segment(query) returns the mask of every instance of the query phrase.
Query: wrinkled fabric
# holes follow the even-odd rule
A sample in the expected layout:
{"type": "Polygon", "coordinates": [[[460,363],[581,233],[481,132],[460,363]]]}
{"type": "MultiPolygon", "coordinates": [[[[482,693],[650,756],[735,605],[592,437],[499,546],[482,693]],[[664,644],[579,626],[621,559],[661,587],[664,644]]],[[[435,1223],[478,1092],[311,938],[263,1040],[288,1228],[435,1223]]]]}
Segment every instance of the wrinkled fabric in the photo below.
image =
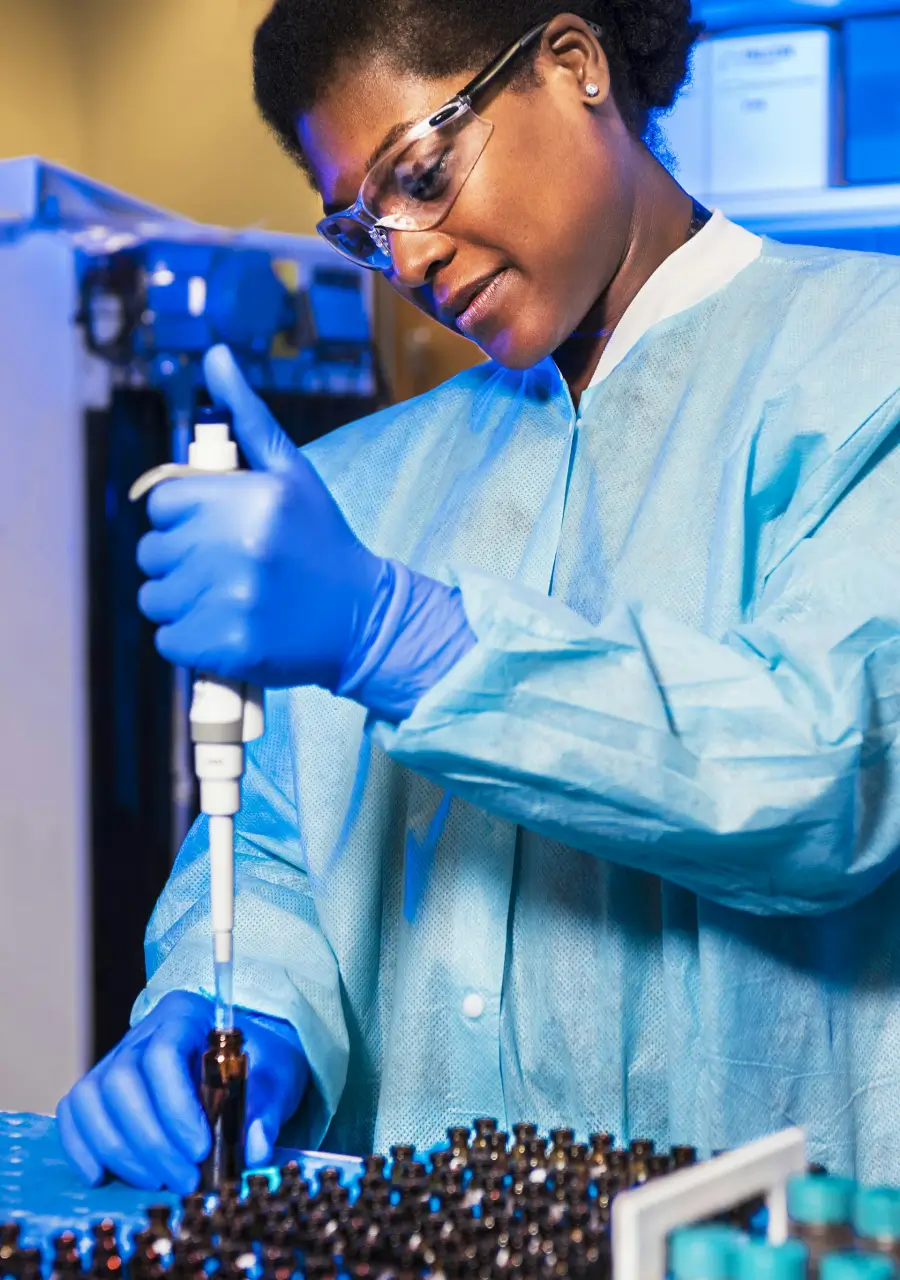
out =
{"type": "MultiPolygon", "coordinates": [[[[766,243],[760,258],[705,302],[652,328],[576,411],[551,360],[523,374],[484,364],[421,398],[344,428],[307,451],[359,538],[374,551],[459,587],[477,644],[398,727],[366,722],[363,709],[314,689],[269,695],[268,726],[245,782],[237,861],[236,992],[239,1003],[294,1023],[316,1080],[291,1127],[291,1139],[356,1153],[403,1139],[427,1146],[449,1125],[492,1113],[506,1126],[518,1119],[696,1144],[704,1154],[797,1122],[807,1126],[813,1159],[866,1180],[900,1182],[900,794],[900,654],[900,264],[889,259],[766,243]]],[[[148,986],[134,1010],[138,1019],[170,988],[211,989],[206,833],[201,821],[189,837],[147,932],[148,986]]]]}

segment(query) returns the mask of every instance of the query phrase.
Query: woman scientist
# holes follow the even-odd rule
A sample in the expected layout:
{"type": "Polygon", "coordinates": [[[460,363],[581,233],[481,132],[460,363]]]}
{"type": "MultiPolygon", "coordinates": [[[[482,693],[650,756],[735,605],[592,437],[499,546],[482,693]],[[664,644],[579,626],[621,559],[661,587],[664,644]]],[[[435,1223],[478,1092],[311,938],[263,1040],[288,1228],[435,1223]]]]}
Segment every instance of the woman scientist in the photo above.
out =
{"type": "MultiPolygon", "coordinates": [[[[427,1146],[477,1113],[721,1149],[799,1121],[807,1127],[815,1159],[868,1180],[900,1182],[900,262],[763,241],[692,202],[642,142],[655,112],[673,102],[695,33],[686,0],[581,0],[562,13],[544,0],[277,0],[255,40],[255,92],[264,115],[322,193],[325,239],[491,357],[429,394],[346,427],[298,453],[247,386],[224,348],[207,357],[210,393],[231,408],[252,473],[169,482],[152,493],[141,605],[171,661],[268,687],[268,727],[247,774],[238,843],[235,994],[252,1057],[248,1159],[264,1162],[281,1127],[292,1143],[360,1153],[401,1139],[427,1146]]],[[[190,835],[148,929],[149,981],[126,1039],[60,1103],[62,1142],[89,1180],[109,1170],[143,1186],[193,1187],[209,1138],[193,1085],[196,1059],[212,1020],[207,840],[202,821],[190,835]]]]}

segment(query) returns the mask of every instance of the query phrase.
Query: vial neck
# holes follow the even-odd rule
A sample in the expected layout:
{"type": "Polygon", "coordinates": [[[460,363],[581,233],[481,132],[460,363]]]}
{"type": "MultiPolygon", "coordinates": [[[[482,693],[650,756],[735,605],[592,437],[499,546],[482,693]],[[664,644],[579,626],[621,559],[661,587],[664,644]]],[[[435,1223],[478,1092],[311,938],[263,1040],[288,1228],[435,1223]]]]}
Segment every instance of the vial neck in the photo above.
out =
{"type": "Polygon", "coordinates": [[[217,1055],[228,1056],[236,1056],[242,1054],[244,1043],[244,1037],[240,1030],[233,1028],[219,1030],[214,1028],[209,1032],[207,1044],[209,1050],[215,1051],[217,1055]]]}

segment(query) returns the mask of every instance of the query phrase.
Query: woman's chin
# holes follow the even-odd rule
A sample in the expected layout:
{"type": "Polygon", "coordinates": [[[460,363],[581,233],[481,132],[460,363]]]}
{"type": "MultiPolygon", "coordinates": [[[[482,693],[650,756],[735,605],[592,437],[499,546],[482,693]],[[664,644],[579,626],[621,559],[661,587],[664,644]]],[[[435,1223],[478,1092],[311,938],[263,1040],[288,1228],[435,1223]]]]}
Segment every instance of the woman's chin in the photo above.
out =
{"type": "Polygon", "coordinates": [[[525,370],[541,362],[555,350],[558,344],[550,333],[529,331],[516,324],[503,327],[499,327],[495,333],[481,341],[479,345],[487,356],[501,366],[513,370],[525,370]]]}

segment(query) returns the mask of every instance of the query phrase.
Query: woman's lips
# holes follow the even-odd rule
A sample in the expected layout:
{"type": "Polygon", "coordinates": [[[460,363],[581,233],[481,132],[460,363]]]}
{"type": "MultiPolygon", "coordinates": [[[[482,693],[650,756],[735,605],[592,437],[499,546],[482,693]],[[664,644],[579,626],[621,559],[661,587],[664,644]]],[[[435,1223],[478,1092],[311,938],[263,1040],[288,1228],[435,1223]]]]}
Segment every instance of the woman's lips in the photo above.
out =
{"type": "Polygon", "coordinates": [[[467,334],[473,330],[494,311],[501,301],[504,288],[508,280],[508,269],[503,269],[489,281],[457,318],[455,323],[458,329],[467,334]]]}

